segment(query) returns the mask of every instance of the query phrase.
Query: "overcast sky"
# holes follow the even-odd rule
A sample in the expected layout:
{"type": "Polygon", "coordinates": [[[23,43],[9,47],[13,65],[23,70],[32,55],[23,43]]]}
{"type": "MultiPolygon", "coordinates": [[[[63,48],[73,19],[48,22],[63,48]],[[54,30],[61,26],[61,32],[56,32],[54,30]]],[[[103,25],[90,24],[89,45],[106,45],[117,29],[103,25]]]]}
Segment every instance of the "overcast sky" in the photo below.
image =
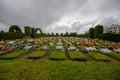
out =
{"type": "Polygon", "coordinates": [[[28,26],[41,28],[43,32],[47,33],[56,32],[60,33],[63,32],[63,33],[68,32],[73,32],[82,33],[86,32],[89,28],[94,26],[97,24],[101,24],[105,26],[108,26],[112,24],[120,24],[120,0],[0,0],[0,30],[8,31],[8,29],[10,25],[18,25],[20,26],[22,30],[24,30],[24,26],[28,26]]]}

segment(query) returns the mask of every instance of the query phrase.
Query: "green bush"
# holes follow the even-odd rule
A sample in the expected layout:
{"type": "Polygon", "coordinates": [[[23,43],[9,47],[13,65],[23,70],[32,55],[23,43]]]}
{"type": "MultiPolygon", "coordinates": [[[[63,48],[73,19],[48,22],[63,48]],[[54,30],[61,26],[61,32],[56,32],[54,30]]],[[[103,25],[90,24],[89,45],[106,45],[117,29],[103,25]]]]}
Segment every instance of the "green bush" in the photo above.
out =
{"type": "Polygon", "coordinates": [[[24,28],[25,32],[25,35],[28,37],[32,36],[31,35],[31,28],[29,26],[25,26],[24,28]]]}
{"type": "Polygon", "coordinates": [[[103,34],[100,34],[98,38],[105,40],[118,42],[120,41],[120,34],[107,33],[103,34]]]}
{"type": "Polygon", "coordinates": [[[0,33],[0,39],[5,40],[18,39],[24,38],[25,36],[25,34],[23,33],[18,33],[9,32],[5,33],[0,33]]]}
{"type": "Polygon", "coordinates": [[[9,32],[13,32],[22,33],[22,31],[18,25],[12,25],[11,27],[10,25],[9,32]]]}

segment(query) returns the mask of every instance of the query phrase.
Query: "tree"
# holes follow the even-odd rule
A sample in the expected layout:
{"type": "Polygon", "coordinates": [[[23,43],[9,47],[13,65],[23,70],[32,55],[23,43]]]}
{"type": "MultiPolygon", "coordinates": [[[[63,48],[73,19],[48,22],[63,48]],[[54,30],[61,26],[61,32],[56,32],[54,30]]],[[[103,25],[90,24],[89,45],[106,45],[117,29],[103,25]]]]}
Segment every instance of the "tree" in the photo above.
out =
{"type": "Polygon", "coordinates": [[[59,35],[57,32],[56,34],[57,38],[59,35]]]}
{"type": "Polygon", "coordinates": [[[9,32],[22,33],[22,31],[18,25],[12,25],[11,27],[10,25],[9,32]]]}
{"type": "Polygon", "coordinates": [[[52,36],[54,36],[54,33],[52,31],[52,36]]]}
{"type": "Polygon", "coordinates": [[[4,33],[3,29],[2,31],[1,29],[0,33],[4,33]]]}
{"type": "Polygon", "coordinates": [[[94,28],[90,28],[89,31],[89,36],[90,38],[94,38],[94,28]]]}
{"type": "Polygon", "coordinates": [[[61,33],[60,36],[63,36],[65,34],[61,33]]]}
{"type": "Polygon", "coordinates": [[[97,25],[96,27],[95,25],[94,34],[94,38],[98,38],[99,36],[97,35],[102,34],[103,34],[103,26],[101,25],[97,25]]]}
{"type": "Polygon", "coordinates": [[[64,36],[69,36],[68,32],[66,32],[64,36]]]}

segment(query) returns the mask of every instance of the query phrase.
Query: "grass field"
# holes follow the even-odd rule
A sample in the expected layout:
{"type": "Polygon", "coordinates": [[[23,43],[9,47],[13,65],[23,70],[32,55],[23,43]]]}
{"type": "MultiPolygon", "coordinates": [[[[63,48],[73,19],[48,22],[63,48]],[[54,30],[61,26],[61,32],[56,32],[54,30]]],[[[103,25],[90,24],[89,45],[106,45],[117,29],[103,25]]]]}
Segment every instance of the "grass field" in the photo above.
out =
{"type": "Polygon", "coordinates": [[[35,60],[37,61],[31,60],[27,60],[18,59],[14,60],[7,60],[7,63],[6,60],[0,60],[0,80],[119,80],[120,78],[120,63],[111,63],[91,61],[86,62],[68,61],[67,60],[63,61],[59,61],[43,60],[35,60]]]}
{"type": "MultiPolygon", "coordinates": [[[[23,55],[28,51],[25,50],[19,50],[2,56],[0,57],[5,58],[2,60],[1,58],[0,63],[0,80],[119,80],[120,78],[120,62],[118,61],[112,61],[108,56],[98,52],[99,53],[92,52],[87,54],[89,55],[96,59],[91,61],[87,60],[88,56],[85,55],[80,52],[74,51],[70,51],[68,52],[70,57],[73,60],[67,60],[65,55],[65,51],[57,50],[55,50],[51,51],[50,55],[48,55],[49,57],[43,60],[37,59],[38,60],[32,59],[27,59],[17,58],[18,56],[23,55]],[[77,59],[79,61],[74,61],[77,59]],[[108,62],[103,62],[105,61],[110,61],[108,62]],[[6,59],[8,60],[3,60],[6,59]],[[85,61],[80,61],[83,60],[85,61]]],[[[40,58],[46,54],[46,51],[33,51],[32,54],[29,54],[28,57],[36,58],[40,58]]]]}

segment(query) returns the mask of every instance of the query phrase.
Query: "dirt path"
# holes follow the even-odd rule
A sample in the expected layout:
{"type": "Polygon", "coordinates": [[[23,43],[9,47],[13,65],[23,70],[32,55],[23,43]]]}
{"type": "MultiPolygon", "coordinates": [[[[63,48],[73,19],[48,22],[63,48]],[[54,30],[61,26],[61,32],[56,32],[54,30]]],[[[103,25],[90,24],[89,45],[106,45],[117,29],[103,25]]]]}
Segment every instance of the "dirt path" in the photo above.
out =
{"type": "Polygon", "coordinates": [[[87,53],[83,52],[80,48],[79,50],[82,54],[86,56],[88,61],[96,61],[96,59],[92,57],[87,53]]]}
{"type": "Polygon", "coordinates": [[[65,55],[65,56],[67,60],[71,60],[71,59],[68,52],[68,48],[63,40],[64,51],[65,55]]]}
{"type": "Polygon", "coordinates": [[[50,48],[47,52],[46,50],[46,54],[40,59],[42,60],[49,59],[50,56],[52,51],[54,50],[54,48],[50,48]]]}

